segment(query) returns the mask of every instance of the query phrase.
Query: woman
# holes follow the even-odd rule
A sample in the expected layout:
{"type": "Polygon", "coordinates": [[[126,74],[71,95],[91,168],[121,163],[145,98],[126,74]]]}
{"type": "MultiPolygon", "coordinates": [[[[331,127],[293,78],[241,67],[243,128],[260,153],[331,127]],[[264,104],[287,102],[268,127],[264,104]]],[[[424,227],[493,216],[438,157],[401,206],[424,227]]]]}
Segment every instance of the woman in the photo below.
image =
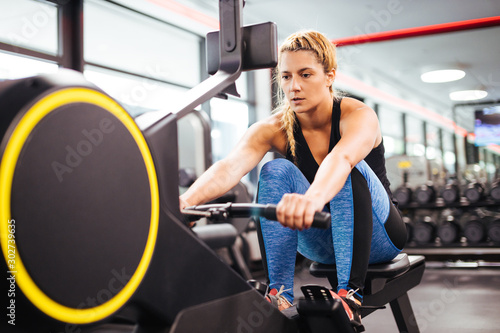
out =
{"type": "Polygon", "coordinates": [[[233,151],[224,159],[216,163],[200,177],[180,199],[181,208],[202,203],[220,196],[231,188],[262,159],[267,152],[273,150],[282,154],[287,159],[276,159],[265,164],[260,173],[258,201],[264,204],[277,204],[277,218],[283,226],[262,218],[261,223],[271,290],[268,298],[282,310],[292,305],[293,299],[293,284],[295,260],[297,251],[312,260],[328,264],[336,264],[339,284],[333,297],[341,297],[351,320],[359,323],[358,308],[362,301],[364,281],[368,264],[391,260],[401,251],[406,240],[406,230],[397,210],[391,202],[392,197],[385,171],[384,149],[379,124],[375,112],[360,101],[351,98],[335,96],[333,85],[337,67],[335,46],[322,34],[310,30],[294,34],[287,38],[280,49],[277,71],[277,79],[284,93],[282,105],[272,116],[251,126],[233,151]],[[310,229],[315,211],[329,210],[332,217],[331,230],[310,229]]]}

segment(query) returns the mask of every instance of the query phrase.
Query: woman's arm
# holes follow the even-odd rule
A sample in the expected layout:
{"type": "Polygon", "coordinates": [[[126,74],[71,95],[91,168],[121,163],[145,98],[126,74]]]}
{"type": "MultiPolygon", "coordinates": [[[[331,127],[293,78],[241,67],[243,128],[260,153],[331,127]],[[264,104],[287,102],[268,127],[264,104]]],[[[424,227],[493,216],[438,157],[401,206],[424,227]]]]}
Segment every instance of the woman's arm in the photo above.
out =
{"type": "Polygon", "coordinates": [[[342,112],[340,124],[341,139],[323,161],[320,166],[313,182],[305,195],[291,194],[285,195],[278,205],[278,219],[286,226],[299,229],[307,228],[311,225],[315,211],[321,211],[325,205],[340,191],[353,167],[367,156],[374,147],[380,143],[381,138],[377,116],[374,111],[363,103],[351,98],[343,98],[341,106],[342,112]]]}
{"type": "Polygon", "coordinates": [[[197,179],[195,183],[180,197],[180,209],[184,208],[188,206],[201,204],[214,199],[224,194],[236,185],[241,179],[245,175],[255,167],[261,160],[267,152],[274,148],[279,149],[282,134],[275,115],[265,120],[255,123],[248,129],[237,145],[227,157],[215,163],[197,179]]]}
{"type": "Polygon", "coordinates": [[[344,98],[341,105],[342,113],[340,124],[341,139],[327,156],[319,168],[314,181],[306,195],[316,198],[325,204],[331,200],[340,190],[345,182],[353,167],[366,157],[374,147],[380,143],[380,133],[378,120],[374,111],[363,103],[351,98],[344,98]]]}

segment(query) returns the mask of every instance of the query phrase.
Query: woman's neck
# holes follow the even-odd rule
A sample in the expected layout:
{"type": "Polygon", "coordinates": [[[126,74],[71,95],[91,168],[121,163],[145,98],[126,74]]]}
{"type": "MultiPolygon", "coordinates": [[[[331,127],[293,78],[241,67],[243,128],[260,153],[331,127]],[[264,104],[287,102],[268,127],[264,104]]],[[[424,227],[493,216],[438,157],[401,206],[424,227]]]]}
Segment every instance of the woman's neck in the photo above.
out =
{"type": "Polygon", "coordinates": [[[307,112],[303,112],[297,114],[297,118],[300,123],[301,127],[303,131],[316,130],[320,130],[326,127],[330,126],[332,114],[333,102],[333,97],[320,104],[314,109],[307,112]]]}

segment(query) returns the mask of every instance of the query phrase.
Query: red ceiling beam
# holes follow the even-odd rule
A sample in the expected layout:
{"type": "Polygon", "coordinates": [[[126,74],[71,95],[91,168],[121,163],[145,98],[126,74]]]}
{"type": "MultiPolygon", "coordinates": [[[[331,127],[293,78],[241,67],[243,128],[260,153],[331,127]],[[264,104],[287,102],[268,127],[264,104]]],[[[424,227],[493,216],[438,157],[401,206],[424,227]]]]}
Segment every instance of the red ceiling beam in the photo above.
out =
{"type": "Polygon", "coordinates": [[[500,16],[491,17],[461,21],[439,24],[396,30],[360,35],[332,40],[338,47],[352,45],[384,41],[405,38],[422,36],[475,29],[497,26],[500,26],[500,16]]]}

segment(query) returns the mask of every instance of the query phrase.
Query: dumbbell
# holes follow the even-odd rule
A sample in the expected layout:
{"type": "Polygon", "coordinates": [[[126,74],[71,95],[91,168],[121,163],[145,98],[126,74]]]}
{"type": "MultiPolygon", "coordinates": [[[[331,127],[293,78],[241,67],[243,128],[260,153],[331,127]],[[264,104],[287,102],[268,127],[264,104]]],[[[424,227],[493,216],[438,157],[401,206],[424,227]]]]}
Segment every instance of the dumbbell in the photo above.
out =
{"type": "Polygon", "coordinates": [[[487,230],[487,234],[490,240],[496,243],[500,243],[500,219],[497,219],[488,224],[487,230]]]}
{"type": "Polygon", "coordinates": [[[436,197],[436,192],[434,186],[431,184],[423,184],[419,186],[418,186],[415,191],[415,200],[420,204],[425,204],[430,203],[435,201],[436,197]]]}
{"type": "Polygon", "coordinates": [[[441,192],[441,196],[446,204],[449,204],[454,203],[460,201],[460,192],[459,188],[457,184],[453,182],[449,183],[447,183],[443,188],[441,192]]]}
{"type": "Polygon", "coordinates": [[[411,202],[412,198],[412,191],[410,187],[409,188],[407,184],[404,184],[397,188],[394,192],[394,197],[398,202],[401,206],[407,205],[411,202]]]}
{"type": "Polygon", "coordinates": [[[418,243],[422,244],[429,243],[433,242],[436,236],[436,225],[430,216],[425,216],[422,220],[416,223],[413,227],[413,239],[418,243]]]}
{"type": "Polygon", "coordinates": [[[440,239],[442,243],[446,244],[455,243],[460,240],[460,226],[455,219],[455,216],[451,215],[446,216],[445,220],[441,222],[437,230],[437,235],[440,239]]]}
{"type": "Polygon", "coordinates": [[[492,199],[497,202],[500,202],[500,179],[497,179],[492,183],[489,194],[492,199]]]}
{"type": "Polygon", "coordinates": [[[466,238],[468,243],[472,243],[473,244],[482,242],[486,237],[486,233],[484,221],[476,215],[471,215],[463,225],[463,233],[466,238]]]}
{"type": "Polygon", "coordinates": [[[485,191],[484,187],[481,183],[477,182],[473,182],[469,183],[464,191],[464,195],[470,203],[475,203],[483,199],[485,195],[485,191]]]}

